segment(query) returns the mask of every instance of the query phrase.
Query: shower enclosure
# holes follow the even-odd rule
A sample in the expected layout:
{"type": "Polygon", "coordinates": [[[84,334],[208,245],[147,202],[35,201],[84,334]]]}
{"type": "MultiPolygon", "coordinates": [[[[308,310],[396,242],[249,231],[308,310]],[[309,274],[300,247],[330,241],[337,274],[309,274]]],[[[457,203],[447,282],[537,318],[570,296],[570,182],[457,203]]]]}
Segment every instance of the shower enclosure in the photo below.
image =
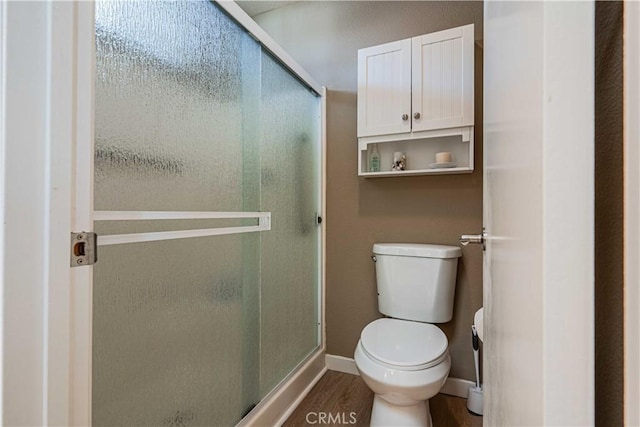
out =
{"type": "Polygon", "coordinates": [[[92,425],[233,426],[321,344],[320,298],[321,128],[321,97],[215,3],[206,0],[169,2],[143,1],[99,1],[95,3],[95,85],[94,218],[100,257],[93,270],[91,402],[92,425]]]}

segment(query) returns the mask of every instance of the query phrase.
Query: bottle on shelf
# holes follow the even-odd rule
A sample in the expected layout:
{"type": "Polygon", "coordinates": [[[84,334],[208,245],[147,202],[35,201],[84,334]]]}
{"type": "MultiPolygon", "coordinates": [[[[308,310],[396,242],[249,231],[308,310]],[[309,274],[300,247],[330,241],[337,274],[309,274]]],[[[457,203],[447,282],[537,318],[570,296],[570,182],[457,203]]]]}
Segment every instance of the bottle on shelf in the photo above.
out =
{"type": "Polygon", "coordinates": [[[369,157],[369,172],[379,172],[380,170],[380,156],[378,152],[377,145],[378,144],[372,144],[372,151],[370,156],[369,157]]]}

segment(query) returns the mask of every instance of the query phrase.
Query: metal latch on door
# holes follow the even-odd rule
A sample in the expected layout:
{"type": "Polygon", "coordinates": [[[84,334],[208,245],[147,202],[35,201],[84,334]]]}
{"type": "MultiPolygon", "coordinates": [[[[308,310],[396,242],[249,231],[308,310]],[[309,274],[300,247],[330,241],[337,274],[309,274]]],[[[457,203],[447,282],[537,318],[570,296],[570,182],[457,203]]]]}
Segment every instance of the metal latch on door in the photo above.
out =
{"type": "Polygon", "coordinates": [[[93,232],[81,232],[77,233],[71,232],[71,246],[70,267],[76,267],[95,264],[97,261],[97,234],[93,232]]]}

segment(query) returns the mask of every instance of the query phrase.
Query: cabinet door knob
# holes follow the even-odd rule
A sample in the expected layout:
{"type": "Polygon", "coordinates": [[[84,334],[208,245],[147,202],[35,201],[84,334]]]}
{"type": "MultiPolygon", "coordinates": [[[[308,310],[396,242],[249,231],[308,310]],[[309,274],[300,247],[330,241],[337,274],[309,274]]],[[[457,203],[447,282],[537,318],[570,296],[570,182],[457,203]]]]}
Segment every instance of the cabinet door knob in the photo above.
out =
{"type": "Polygon", "coordinates": [[[402,116],[402,120],[405,121],[407,121],[409,117],[408,114],[403,114],[402,116]]]}
{"type": "Polygon", "coordinates": [[[416,120],[420,118],[421,116],[422,115],[418,112],[417,112],[415,113],[414,114],[414,119],[416,119],[416,120]]]}

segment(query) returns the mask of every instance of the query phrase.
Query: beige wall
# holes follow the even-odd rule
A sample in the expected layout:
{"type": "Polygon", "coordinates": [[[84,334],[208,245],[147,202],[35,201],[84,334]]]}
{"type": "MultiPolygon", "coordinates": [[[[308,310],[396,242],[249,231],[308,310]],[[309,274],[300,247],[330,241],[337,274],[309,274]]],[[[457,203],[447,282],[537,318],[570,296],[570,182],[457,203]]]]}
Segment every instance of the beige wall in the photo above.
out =
{"type": "MultiPolygon", "coordinates": [[[[475,173],[468,175],[433,176],[365,179],[357,177],[356,96],[357,49],[475,22],[476,40],[482,36],[482,2],[435,2],[332,1],[328,2],[301,2],[256,16],[256,21],[293,57],[322,84],[328,86],[327,189],[327,353],[352,358],[361,331],[366,324],[380,316],[377,307],[374,266],[370,259],[373,242],[413,242],[457,245],[460,234],[481,232],[482,224],[482,56],[481,48],[476,48],[476,84],[475,173]]],[[[479,246],[464,248],[459,268],[453,321],[440,325],[449,338],[452,361],[451,377],[474,379],[473,358],[470,343],[470,329],[474,313],[482,304],[482,255],[479,246]]]]}

